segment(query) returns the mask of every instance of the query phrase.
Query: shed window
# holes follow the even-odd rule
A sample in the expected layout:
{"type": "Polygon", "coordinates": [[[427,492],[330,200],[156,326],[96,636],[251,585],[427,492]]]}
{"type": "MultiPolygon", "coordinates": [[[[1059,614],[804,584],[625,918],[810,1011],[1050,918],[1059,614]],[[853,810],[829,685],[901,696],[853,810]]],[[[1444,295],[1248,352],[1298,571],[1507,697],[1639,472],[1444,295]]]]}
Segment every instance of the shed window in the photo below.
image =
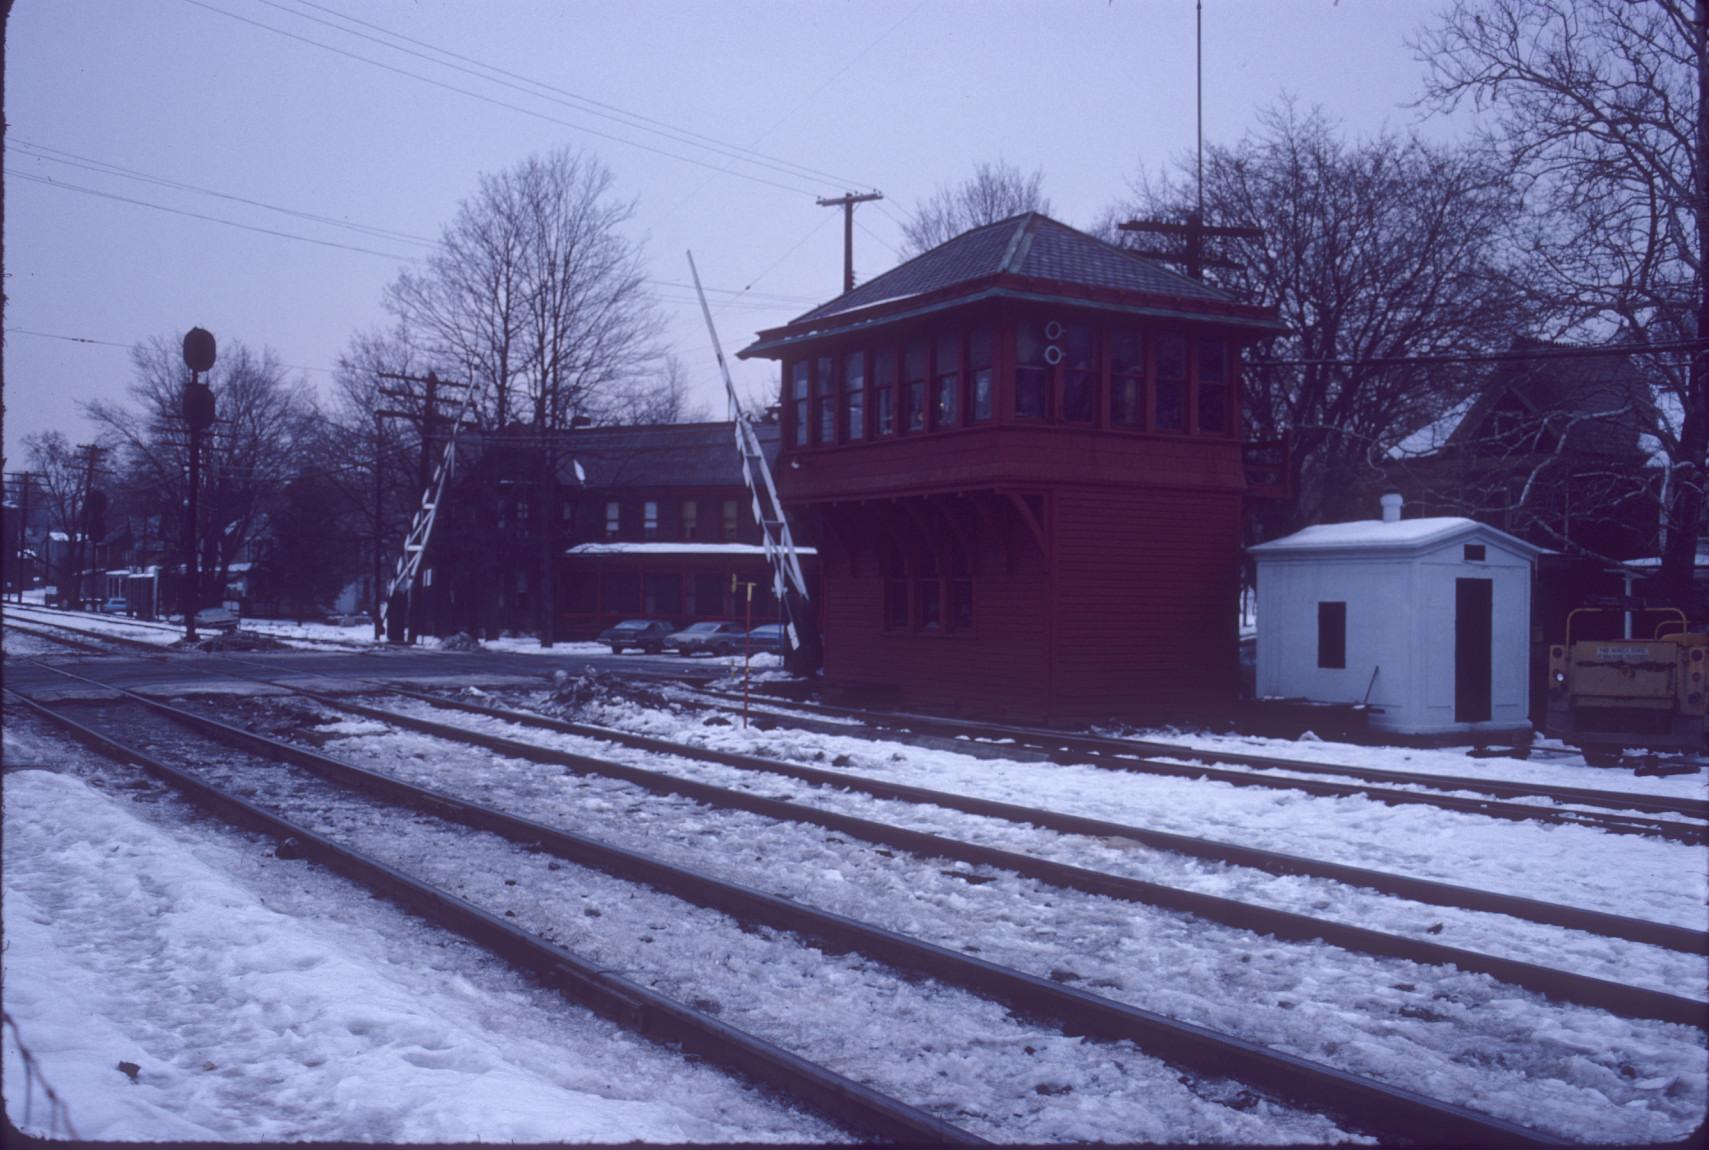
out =
{"type": "Polygon", "coordinates": [[[1318,656],[1317,665],[1321,668],[1342,669],[1346,668],[1346,603],[1342,601],[1319,601],[1318,606],[1318,656]]]}
{"type": "Polygon", "coordinates": [[[1131,328],[1120,328],[1111,332],[1111,368],[1110,421],[1113,426],[1135,427],[1140,424],[1144,397],[1145,370],[1143,341],[1139,330],[1131,328]]]}
{"type": "Polygon", "coordinates": [[[1481,544],[1465,544],[1463,548],[1463,560],[1480,562],[1486,560],[1486,546],[1481,544]]]}
{"type": "Polygon", "coordinates": [[[926,398],[927,344],[923,338],[913,338],[905,346],[903,367],[906,402],[907,430],[911,432],[923,431],[926,426],[926,398]]]}
{"type": "Polygon", "coordinates": [[[615,539],[619,535],[621,526],[621,504],[617,501],[608,501],[605,506],[605,535],[607,539],[615,539]]]}
{"type": "Polygon", "coordinates": [[[977,423],[992,420],[994,401],[993,335],[988,325],[973,328],[969,338],[968,365],[972,387],[972,417],[977,423]]]}
{"type": "Polygon", "coordinates": [[[879,348],[874,358],[873,369],[874,374],[875,432],[878,437],[892,437],[896,432],[895,409],[896,360],[894,346],[879,348]]]}
{"type": "Polygon", "coordinates": [[[1206,434],[1224,434],[1229,430],[1228,403],[1229,394],[1226,345],[1222,339],[1206,337],[1199,340],[1198,389],[1198,429],[1206,434]]]}
{"type": "Polygon", "coordinates": [[[1065,326],[1063,340],[1062,417],[1066,422],[1092,423],[1096,414],[1098,382],[1097,341],[1094,326],[1084,323],[1070,323],[1065,326]]]}
{"type": "Polygon", "coordinates": [[[954,427],[959,423],[960,361],[960,343],[959,332],[954,331],[938,335],[936,342],[934,428],[954,427]]]}
{"type": "Polygon", "coordinates": [[[845,361],[845,422],[847,439],[852,442],[862,440],[865,434],[866,408],[866,352],[855,351],[848,354],[845,361]]]}
{"type": "Polygon", "coordinates": [[[644,537],[650,540],[658,538],[659,530],[659,504],[655,501],[645,501],[644,506],[644,520],[643,527],[644,537]]]}
{"type": "Polygon", "coordinates": [[[792,367],[792,393],[794,432],[794,442],[796,446],[804,446],[808,443],[810,423],[809,414],[809,369],[806,361],[796,361],[792,367]]]}
{"type": "Polygon", "coordinates": [[[1049,386],[1049,368],[1045,357],[1048,344],[1038,322],[1025,321],[1018,324],[1016,330],[1015,402],[1014,413],[1017,417],[1032,418],[1043,418],[1048,410],[1049,386]]]}
{"type": "Polygon", "coordinates": [[[1181,334],[1169,334],[1161,337],[1158,343],[1154,428],[1161,431],[1182,431],[1185,427],[1187,372],[1186,339],[1181,334]]]}
{"type": "Polygon", "coordinates": [[[733,541],[738,537],[739,519],[738,504],[736,500],[724,500],[722,508],[723,537],[725,541],[733,541]]]}
{"type": "Polygon", "coordinates": [[[818,356],[815,361],[816,390],[819,416],[818,443],[822,445],[833,445],[836,441],[836,384],[833,368],[833,359],[829,356],[818,356]]]}

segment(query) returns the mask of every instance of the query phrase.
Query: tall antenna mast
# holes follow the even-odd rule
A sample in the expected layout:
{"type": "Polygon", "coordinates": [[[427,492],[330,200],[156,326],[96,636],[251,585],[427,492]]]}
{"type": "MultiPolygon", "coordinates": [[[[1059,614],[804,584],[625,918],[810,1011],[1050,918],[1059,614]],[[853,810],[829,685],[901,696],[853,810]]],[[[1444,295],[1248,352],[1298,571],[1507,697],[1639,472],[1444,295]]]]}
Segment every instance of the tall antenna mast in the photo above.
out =
{"type": "Polygon", "coordinates": [[[1201,221],[1204,217],[1203,114],[1202,23],[1202,0],[1196,0],[1196,69],[1197,107],[1197,215],[1201,221]]]}

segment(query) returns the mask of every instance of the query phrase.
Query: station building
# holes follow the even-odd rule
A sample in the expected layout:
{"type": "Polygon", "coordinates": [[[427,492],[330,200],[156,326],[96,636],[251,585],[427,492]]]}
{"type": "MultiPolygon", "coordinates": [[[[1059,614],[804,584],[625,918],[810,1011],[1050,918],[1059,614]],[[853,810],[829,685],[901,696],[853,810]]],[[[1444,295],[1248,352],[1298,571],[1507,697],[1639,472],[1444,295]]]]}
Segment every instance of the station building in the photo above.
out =
{"type": "Polygon", "coordinates": [[[824,673],[828,684],[875,699],[1030,720],[1061,721],[1171,713],[1232,702],[1237,686],[1237,599],[1242,501],[1250,494],[1239,413],[1241,347],[1281,328],[1271,313],[1034,212],[969,231],[759,337],[738,355],[777,360],[783,371],[778,485],[787,507],[818,543],[824,673]]]}

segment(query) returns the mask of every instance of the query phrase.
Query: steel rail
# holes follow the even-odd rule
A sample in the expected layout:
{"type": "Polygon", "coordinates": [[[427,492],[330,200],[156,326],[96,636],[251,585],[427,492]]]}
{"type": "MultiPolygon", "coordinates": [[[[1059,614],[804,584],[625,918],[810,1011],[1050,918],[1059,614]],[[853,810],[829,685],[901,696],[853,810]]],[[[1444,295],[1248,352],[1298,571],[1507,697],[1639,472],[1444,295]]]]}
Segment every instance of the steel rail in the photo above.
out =
{"type": "MultiPolygon", "coordinates": [[[[1209,780],[1276,790],[1297,790],[1324,797],[1362,797],[1389,805],[1425,805],[1513,821],[1538,821],[1701,844],[1709,840],[1709,824],[1682,823],[1655,817],[1626,816],[1562,808],[1546,808],[1495,799],[1479,799],[1450,794],[1431,794],[1306,778],[1270,778],[1253,772],[1220,770],[1215,767],[1163,762],[1141,756],[1119,757],[1099,744],[1100,750],[1074,750],[1074,741],[1092,742],[1081,736],[1029,733],[1028,729],[983,724],[977,725],[910,716],[905,719],[874,712],[866,717],[872,727],[894,730],[952,732],[963,737],[1035,737],[1049,761],[1137,773],[1209,780]]],[[[1191,748],[1170,749],[1171,756],[1182,758],[1203,757],[1191,748]]],[[[1269,768],[1303,769],[1285,760],[1268,763],[1269,768]]],[[[840,733],[855,737],[872,737],[852,728],[840,733]]],[[[851,718],[865,713],[846,712],[851,718]]],[[[776,716],[787,723],[788,716],[776,716]]]]}
{"type": "MultiPolygon", "coordinates": [[[[674,1044],[771,1091],[780,1092],[846,1128],[882,1139],[953,1144],[984,1144],[983,1139],[612,972],[564,948],[537,937],[466,900],[418,880],[377,859],[347,847],[86,726],[44,703],[7,688],[6,693],[103,755],[138,765],[202,806],[273,837],[297,839],[306,856],[386,896],[409,911],[456,932],[534,974],[553,989],[657,1043],[674,1044]]],[[[448,796],[425,796],[414,801],[419,808],[455,818],[464,805],[448,796]]],[[[276,757],[282,745],[255,735],[250,744],[276,757]]]]}
{"type": "Polygon", "coordinates": [[[1162,850],[1250,867],[1274,874],[1319,877],[1435,905],[1509,915],[1521,919],[1697,954],[1709,952],[1709,932],[1462,886],[1065,813],[931,789],[768,758],[681,744],[650,736],[388,686],[384,690],[438,707],[581,737],[748,770],[781,775],[829,787],[861,792],[877,798],[927,804],[1073,834],[1127,839],[1162,850]]]}
{"type": "Polygon", "coordinates": [[[111,650],[81,639],[76,639],[37,628],[51,626],[53,624],[38,624],[30,627],[9,619],[4,621],[3,626],[21,634],[53,642],[65,647],[85,653],[104,655],[110,654],[111,650]]]}
{"type": "Polygon", "coordinates": [[[359,787],[437,815],[510,838],[749,921],[763,922],[966,988],[1001,1002],[1022,1015],[1058,1026],[1067,1033],[1114,1041],[1128,1040],[1168,1062],[1203,1074],[1234,1078],[1309,1110],[1328,1113],[1365,1131],[1412,1140],[1518,1144],[1564,1144],[1564,1140],[1449,1103],[1115,1001],[839,915],[664,863],[643,855],[386,776],[325,755],[200,716],[123,689],[110,688],[232,745],[260,747],[345,785],[359,787]]]}
{"type": "MultiPolygon", "coordinates": [[[[623,779],[657,794],[676,794],[716,807],[740,809],[787,821],[816,825],[914,853],[1006,869],[1056,886],[1164,908],[1291,941],[1321,940],[1348,950],[1483,973],[1546,996],[1631,1017],[1651,1018],[1709,1029],[1709,1004],[1666,993],[1342,923],[1106,873],[789,802],[756,796],[643,768],[557,750],[396,713],[312,691],[298,691],[327,705],[427,734],[573,770],[623,779]]],[[[668,745],[652,749],[674,753],[668,745]]]]}
{"type": "Polygon", "coordinates": [[[19,622],[30,623],[42,627],[55,627],[86,638],[107,642],[117,646],[159,654],[165,654],[169,649],[165,644],[154,643],[91,629],[74,627],[62,622],[26,618],[19,620],[8,620],[8,625],[17,626],[19,622]]]}
{"type": "MultiPolygon", "coordinates": [[[[779,701],[777,706],[878,723],[894,723],[908,728],[935,729],[947,734],[1027,739],[1040,750],[1055,746],[1079,748],[1094,754],[1157,755],[1268,770],[1287,770],[1444,790],[1472,790],[1501,798],[1536,797],[1623,810],[1639,810],[1709,820],[1709,801],[1467,776],[1440,775],[1213,750],[1163,742],[1081,734],[1020,725],[946,719],[908,713],[865,711],[828,705],[779,701]]],[[[723,692],[704,692],[729,700],[723,692]]]]}

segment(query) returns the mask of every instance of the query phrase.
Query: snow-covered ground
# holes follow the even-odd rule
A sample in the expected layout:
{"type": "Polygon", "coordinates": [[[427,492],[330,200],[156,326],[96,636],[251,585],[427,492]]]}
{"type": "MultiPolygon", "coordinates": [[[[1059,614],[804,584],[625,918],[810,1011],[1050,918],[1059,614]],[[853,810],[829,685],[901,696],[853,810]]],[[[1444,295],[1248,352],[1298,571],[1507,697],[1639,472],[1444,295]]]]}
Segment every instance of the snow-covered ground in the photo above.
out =
{"type": "MultiPolygon", "coordinates": [[[[71,1127],[81,1139],[132,1141],[233,1140],[718,1142],[835,1140],[835,1130],[759,1096],[718,1072],[652,1045],[528,982],[482,952],[368,897],[365,891],[304,863],[279,861],[261,841],[192,818],[170,801],[143,804],[65,773],[70,768],[101,772],[78,752],[9,715],[4,738],[7,763],[39,762],[55,770],[10,770],[5,777],[5,1003],[46,1081],[68,1105],[71,1127]]],[[[4,1088],[8,1116],[29,1134],[66,1136],[50,1126],[44,1096],[29,1099],[16,1034],[6,1028],[4,1088]]]]}
{"type": "MultiPolygon", "coordinates": [[[[129,778],[10,713],[5,728],[5,1003],[84,1139],[823,1141],[833,1132],[538,991],[480,953],[305,864],[274,859],[260,841],[186,814],[174,800],[102,780],[129,778]]],[[[338,755],[808,902],[955,946],[976,938],[983,956],[1574,1138],[1604,1142],[1664,1141],[1686,1136],[1704,1117],[1709,1058],[1702,1032],[1553,1004],[1484,977],[1275,940],[1137,906],[839,842],[836,835],[642,792],[356,720],[309,716],[304,729],[338,755]]],[[[611,698],[575,716],[702,745],[1484,888],[1703,929],[1709,900],[1709,850],[1630,836],[1072,766],[1016,762],[799,730],[744,730],[694,709],[611,698]]],[[[1705,999],[1709,964],[1697,956],[1174,856],[1125,841],[1068,835],[707,764],[649,758],[645,766],[955,837],[1705,999]]],[[[1308,759],[1704,798],[1703,776],[1650,779],[1545,761],[1468,758],[1462,753],[1167,733],[1175,741],[1308,759]]],[[[1108,1137],[1109,1115],[1154,1069],[1138,1052],[1086,1052],[1064,1096],[1035,1091],[1012,1137],[1108,1137]],[[1039,1119],[1060,1098],[1087,1109],[1081,1127],[1039,1119]]],[[[580,893],[519,901],[527,921],[562,925],[560,901],[598,898],[607,914],[581,923],[614,966],[665,944],[639,945],[653,910],[587,877],[580,893]]],[[[860,964],[736,959],[748,944],[734,935],[705,960],[732,1000],[750,978],[792,978],[829,996],[832,976],[852,987],[870,977],[860,964]]],[[[1000,1010],[978,1022],[987,1043],[913,1064],[940,1077],[937,1097],[1016,1077],[1000,1010]]],[[[1211,1140],[1336,1136],[1266,1106],[1199,1129],[1211,1140]]],[[[1153,1138],[1202,1104],[1164,1074],[1133,1097],[1156,1097],[1150,1116],[1133,1108],[1128,1129],[1153,1138]]],[[[637,752],[436,711],[432,717],[643,763],[637,752]]],[[[444,880],[508,891],[503,869],[446,858],[444,880]]],[[[22,1121],[25,1077],[8,1027],[4,1067],[7,1114],[22,1121]]],[[[33,1132],[53,1134],[38,1096],[33,1132]]],[[[514,701],[552,707],[544,691],[514,701]]]]}

